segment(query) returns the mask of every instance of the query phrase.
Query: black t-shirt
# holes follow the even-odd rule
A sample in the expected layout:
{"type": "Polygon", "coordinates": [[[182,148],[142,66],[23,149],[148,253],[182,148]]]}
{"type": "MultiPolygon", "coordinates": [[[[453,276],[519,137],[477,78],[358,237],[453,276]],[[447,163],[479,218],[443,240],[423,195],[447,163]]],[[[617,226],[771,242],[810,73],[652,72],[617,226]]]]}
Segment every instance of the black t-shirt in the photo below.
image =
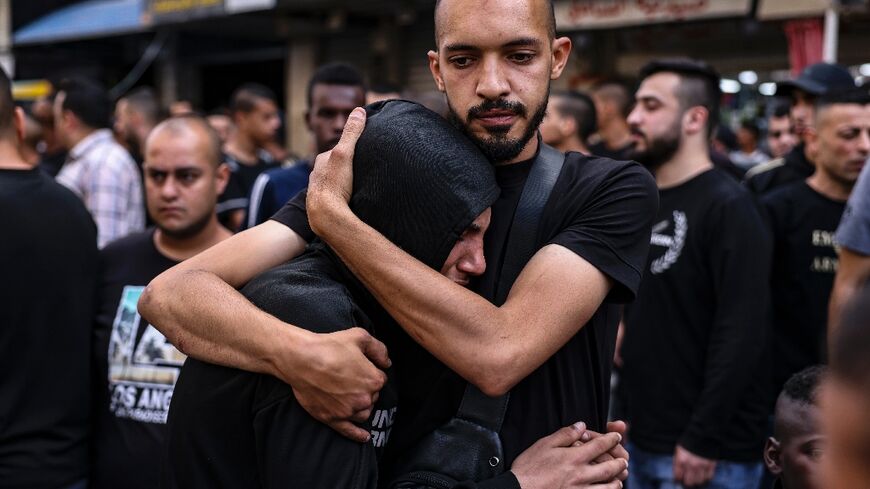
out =
{"type": "Polygon", "coordinates": [[[838,263],[837,253],[834,246],[834,235],[845,208],[845,202],[835,201],[816,192],[804,180],[774,189],[762,198],[774,239],[774,246],[771,287],[774,316],[771,350],[772,384],[770,393],[772,402],[788,377],[806,367],[822,363],[825,357],[828,304],[838,263]]]}
{"type": "Polygon", "coordinates": [[[95,425],[90,485],[94,488],[153,488],[157,486],[166,429],[165,424],[175,383],[185,358],[163,335],[138,314],[137,303],[144,288],[156,276],[178,263],[160,254],[154,243],[154,228],[115,241],[101,251],[100,303],[96,318],[93,349],[95,380],[94,410],[95,425]]]}
{"type": "Polygon", "coordinates": [[[633,444],[653,453],[672,454],[677,443],[692,452],[707,458],[737,461],[758,460],[761,453],[765,420],[763,369],[764,346],[769,328],[769,298],[770,241],[761,216],[750,193],[719,169],[711,169],[682,184],[660,191],[660,207],[652,235],[649,259],[636,301],[626,308],[626,330],[622,353],[624,364],[622,383],[626,397],[633,444]]]}
{"type": "Polygon", "coordinates": [[[57,488],[87,477],[89,416],[90,337],[95,304],[98,263],[95,225],[80,199],[40,170],[0,170],[0,207],[3,218],[3,234],[0,240],[0,402],[0,488],[57,488]]]}
{"type": "MultiPolygon", "coordinates": [[[[370,443],[359,443],[349,440],[313,418],[299,405],[290,386],[273,377],[205,363],[191,358],[184,364],[170,412],[166,455],[162,481],[166,488],[266,488],[295,487],[375,488],[377,483],[376,457],[389,438],[397,406],[392,380],[383,388],[370,419],[365,425],[373,435],[370,443]]],[[[362,290],[361,286],[344,285],[348,282],[321,250],[310,247],[305,254],[289,263],[269,271],[251,281],[242,291],[256,306],[284,321],[315,332],[332,332],[356,326],[370,330],[392,321],[385,315],[370,316],[359,307],[360,294],[349,290],[362,290]]]]}
{"type": "MultiPolygon", "coordinates": [[[[639,283],[648,247],[650,229],[657,205],[657,192],[651,175],[638,164],[584,156],[578,153],[569,153],[562,172],[544,209],[537,242],[539,248],[551,243],[563,246],[575,252],[614,280],[615,285],[607,300],[575,337],[542,366],[513,389],[501,435],[505,449],[506,467],[521,452],[540,438],[579,420],[585,421],[592,429],[603,430],[606,423],[609,381],[620,303],[632,299],[639,283]]],[[[396,373],[402,406],[385,456],[387,464],[399,457],[422,436],[434,430],[456,413],[466,383],[401,331],[381,331],[379,336],[388,346],[396,373]]],[[[493,206],[493,218],[484,242],[488,268],[478,287],[484,291],[491,288],[501,264],[505,241],[531,162],[496,167],[496,176],[502,189],[501,197],[493,206]]],[[[297,196],[272,218],[291,226],[306,222],[304,215],[304,196],[297,196]]],[[[292,227],[303,237],[307,231],[303,228],[292,227]]]]}
{"type": "Polygon", "coordinates": [[[247,209],[250,195],[255,181],[262,172],[279,167],[280,163],[273,159],[268,152],[261,150],[257,154],[257,161],[252,165],[242,163],[239,159],[227,153],[223,153],[223,160],[230,168],[230,178],[224,191],[219,197],[216,209],[221,222],[225,222],[227,214],[233,211],[247,209]]]}
{"type": "Polygon", "coordinates": [[[603,140],[588,147],[590,152],[590,153],[595,156],[620,160],[627,160],[631,159],[631,156],[634,149],[634,143],[630,142],[619,148],[613,149],[609,148],[603,140]]]}

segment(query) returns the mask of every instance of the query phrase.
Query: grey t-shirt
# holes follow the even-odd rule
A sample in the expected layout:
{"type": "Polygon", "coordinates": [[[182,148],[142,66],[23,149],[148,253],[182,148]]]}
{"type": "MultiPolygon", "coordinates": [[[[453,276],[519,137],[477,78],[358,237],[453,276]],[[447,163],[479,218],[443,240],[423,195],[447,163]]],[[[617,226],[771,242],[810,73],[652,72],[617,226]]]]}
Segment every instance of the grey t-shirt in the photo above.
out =
{"type": "Polygon", "coordinates": [[[870,256],[870,163],[864,167],[852,192],[836,233],[836,242],[851,251],[870,256]]]}

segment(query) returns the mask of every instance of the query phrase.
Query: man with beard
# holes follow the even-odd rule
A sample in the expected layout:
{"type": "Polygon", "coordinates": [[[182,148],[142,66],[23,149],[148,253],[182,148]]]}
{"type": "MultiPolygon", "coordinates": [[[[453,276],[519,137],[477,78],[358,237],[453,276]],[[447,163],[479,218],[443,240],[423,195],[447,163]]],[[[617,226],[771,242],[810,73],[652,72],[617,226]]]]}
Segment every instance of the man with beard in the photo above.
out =
{"type": "Polygon", "coordinates": [[[761,458],[765,421],[761,362],[768,329],[767,319],[770,246],[764,224],[749,192],[714,166],[709,158],[708,140],[718,118],[719,75],[703,62],[685,59],[652,61],[642,69],[635,107],[628,118],[636,145],[635,158],[654,173],[660,192],[661,204],[652,234],[650,255],[636,302],[626,307],[624,342],[622,348],[624,390],[631,429],[629,451],[633,460],[629,484],[632,489],[693,486],[755,489],[761,474],[761,458]]]}
{"type": "MultiPolygon", "coordinates": [[[[378,480],[376,457],[387,443],[394,420],[402,415],[406,401],[396,398],[393,380],[380,392],[374,410],[364,426],[371,432],[371,443],[359,443],[347,439],[311,417],[297,404],[292,387],[271,376],[225,368],[191,359],[185,363],[172,402],[164,479],[166,487],[198,488],[249,487],[255,479],[260,487],[309,487],[374,488],[378,480]]],[[[359,217],[451,281],[464,285],[484,271],[483,237],[490,220],[489,204],[499,195],[491,166],[473,145],[437,115],[413,103],[390,101],[367,107],[372,121],[358,143],[355,161],[358,166],[351,205],[359,217]],[[407,192],[416,195],[432,192],[427,198],[407,199],[407,192]]],[[[243,290],[244,295],[269,313],[314,332],[338,331],[357,324],[385,339],[401,331],[327,246],[316,239],[301,257],[255,278],[243,290]]],[[[619,436],[611,434],[583,446],[564,451],[596,457],[616,445],[619,436]]],[[[530,449],[518,462],[517,473],[523,475],[522,464],[544,473],[546,459],[531,460],[542,450],[530,449]]],[[[620,459],[595,468],[612,472],[610,478],[625,469],[620,459]]],[[[551,480],[537,487],[559,486],[558,474],[543,474],[551,480]]],[[[392,380],[408,373],[399,365],[388,371],[392,380]]]]}
{"type": "MultiPolygon", "coordinates": [[[[493,304],[436,273],[397,248],[354,216],[347,207],[353,146],[363,126],[363,114],[356,110],[348,120],[347,135],[330,155],[322,155],[312,175],[311,223],[414,340],[435,356],[421,353],[409,342],[390,345],[396,366],[411,371],[417,384],[398,388],[408,414],[398,417],[389,446],[393,460],[454,414],[467,380],[491,397],[512,391],[501,434],[507,464],[534,441],[580,418],[596,431],[605,429],[610,368],[620,304],[633,298],[648,245],[648,235],[657,201],[650,175],[634,163],[590,158],[572,152],[565,160],[542,214],[533,248],[537,251],[510,290],[496,291],[505,256],[504,244],[522,192],[527,178],[541,152],[553,151],[539,143],[536,132],[546,107],[549,80],[559,77],[570,53],[570,39],[556,38],[552,4],[544,0],[457,1],[441,0],[435,10],[437,51],[428,52],[430,67],[438,89],[446,93],[453,122],[474,141],[494,165],[502,193],[493,206],[493,220],[484,245],[490,267],[475,288],[486,297],[509,295],[503,304],[493,304]]],[[[273,221],[244,233],[210,256],[208,272],[200,271],[207,261],[174,270],[155,280],[141,300],[140,308],[191,353],[213,361],[274,374],[297,388],[297,397],[309,413],[349,435],[365,440],[368,434],[348,421],[362,409],[370,409],[372,397],[384,380],[363,355],[373,340],[352,329],[353,352],[339,368],[347,377],[325,376],[314,368],[290,369],[291,365],[308,354],[285,333],[293,330],[256,310],[212,273],[235,285],[246,282],[253,267],[292,255],[287,246],[300,246],[301,236],[311,236],[299,196],[274,217],[293,228],[292,234],[273,221]],[[254,263],[213,265],[253,245],[261,255],[254,263]],[[220,305],[235,308],[219,313],[200,297],[205,289],[222,297],[220,305]],[[357,371],[345,370],[352,360],[357,371]]]]}
{"type": "Polygon", "coordinates": [[[101,251],[101,280],[93,350],[97,375],[94,393],[95,430],[92,448],[93,457],[90,483],[93,488],[156,488],[166,429],[166,418],[175,383],[185,357],[152,326],[141,319],[136,311],[136,303],[146,284],[161,272],[229,237],[231,233],[218,223],[215,212],[217,197],[227,184],[229,170],[221,160],[219,139],[204,120],[190,115],[168,120],[157,126],[147,140],[143,167],[147,208],[157,227],[116,241],[101,251]]]}

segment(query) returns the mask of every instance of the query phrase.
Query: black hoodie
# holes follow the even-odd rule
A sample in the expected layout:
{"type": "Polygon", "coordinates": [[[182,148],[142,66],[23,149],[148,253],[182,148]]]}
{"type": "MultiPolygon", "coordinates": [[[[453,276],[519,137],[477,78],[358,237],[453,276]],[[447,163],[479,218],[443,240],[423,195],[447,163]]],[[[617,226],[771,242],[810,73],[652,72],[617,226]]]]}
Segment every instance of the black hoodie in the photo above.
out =
{"type": "MultiPolygon", "coordinates": [[[[377,483],[377,456],[388,437],[397,405],[391,374],[366,427],[372,432],[372,443],[354,443],[309,416],[296,401],[291,387],[271,376],[251,373],[188,359],[176,385],[168,422],[167,456],[162,476],[164,488],[231,488],[308,487],[374,488],[377,483]]],[[[434,269],[440,269],[458,237],[499,195],[491,166],[472,144],[438,116],[416,104],[402,101],[389,101],[368,106],[367,126],[357,145],[354,161],[354,192],[349,205],[359,217],[416,258],[434,269]]],[[[257,306],[284,321],[317,332],[332,332],[358,325],[376,334],[394,334],[400,329],[324,243],[315,240],[300,258],[267,272],[251,281],[241,292],[257,306]]]]}

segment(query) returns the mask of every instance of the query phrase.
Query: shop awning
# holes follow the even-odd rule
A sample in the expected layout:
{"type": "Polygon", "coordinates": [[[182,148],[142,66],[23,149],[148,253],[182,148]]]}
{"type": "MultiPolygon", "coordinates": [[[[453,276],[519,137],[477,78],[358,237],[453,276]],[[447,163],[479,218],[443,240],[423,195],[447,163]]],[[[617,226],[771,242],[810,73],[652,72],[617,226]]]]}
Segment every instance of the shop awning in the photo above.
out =
{"type": "Polygon", "coordinates": [[[148,27],[143,20],[143,0],[89,0],[54,11],[19,29],[13,35],[13,45],[40,44],[61,41],[66,41],[125,34],[144,30],[148,27]]]}

